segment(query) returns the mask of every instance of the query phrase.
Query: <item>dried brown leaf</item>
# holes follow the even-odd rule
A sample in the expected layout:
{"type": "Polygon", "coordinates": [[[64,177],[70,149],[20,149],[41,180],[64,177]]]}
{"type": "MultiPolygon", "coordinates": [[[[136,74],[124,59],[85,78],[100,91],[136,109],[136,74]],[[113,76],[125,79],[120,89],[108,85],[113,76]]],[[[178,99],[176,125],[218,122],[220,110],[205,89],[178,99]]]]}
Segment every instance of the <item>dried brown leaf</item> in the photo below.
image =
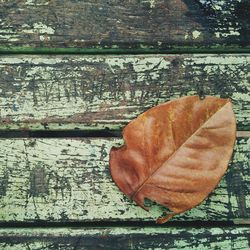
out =
{"type": "Polygon", "coordinates": [[[170,209],[173,212],[164,217],[157,220],[158,223],[164,223],[175,215],[190,209],[202,202],[217,185],[227,169],[228,164],[232,154],[236,136],[236,123],[230,100],[208,96],[204,100],[200,100],[198,96],[193,96],[189,97],[185,97],[159,105],[148,110],[129,123],[123,130],[123,134],[125,145],[119,148],[112,148],[110,154],[110,168],[112,177],[115,182],[122,192],[132,199],[143,208],[147,210],[144,204],[144,199],[146,198],[156,202],[170,209]]]}

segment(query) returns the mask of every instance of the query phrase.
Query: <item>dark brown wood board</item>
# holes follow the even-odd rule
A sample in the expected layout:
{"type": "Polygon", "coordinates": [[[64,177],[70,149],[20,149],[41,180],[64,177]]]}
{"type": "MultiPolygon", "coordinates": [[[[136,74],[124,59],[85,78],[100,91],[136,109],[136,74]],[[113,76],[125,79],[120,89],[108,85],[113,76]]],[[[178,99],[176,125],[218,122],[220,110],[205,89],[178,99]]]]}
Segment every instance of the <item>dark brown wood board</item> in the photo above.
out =
{"type": "Polygon", "coordinates": [[[33,0],[17,0],[9,1],[3,0],[0,4],[0,47],[2,51],[9,51],[24,52],[30,51],[37,52],[41,51],[68,52],[94,52],[107,50],[111,52],[136,51],[182,51],[189,49],[233,49],[249,47],[249,22],[248,17],[250,6],[248,0],[213,0],[155,0],[107,1],[97,0],[79,1],[43,0],[39,1],[33,0]]]}

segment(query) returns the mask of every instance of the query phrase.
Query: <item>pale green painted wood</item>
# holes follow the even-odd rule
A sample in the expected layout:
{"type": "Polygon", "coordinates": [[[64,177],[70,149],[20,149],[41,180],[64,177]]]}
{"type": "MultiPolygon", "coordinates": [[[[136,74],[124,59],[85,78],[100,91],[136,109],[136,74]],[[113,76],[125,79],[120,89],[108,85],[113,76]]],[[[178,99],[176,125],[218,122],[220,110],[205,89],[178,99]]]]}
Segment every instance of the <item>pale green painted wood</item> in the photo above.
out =
{"type": "Polygon", "coordinates": [[[0,62],[0,129],[51,130],[67,130],[74,129],[91,130],[108,128],[119,129],[138,115],[149,108],[163,102],[183,96],[196,94],[201,86],[204,90],[205,94],[232,98],[237,119],[237,125],[239,130],[250,130],[250,110],[249,55],[214,55],[196,54],[194,55],[173,55],[87,56],[44,56],[40,55],[32,56],[24,55],[2,56],[0,62]]]}
{"type": "Polygon", "coordinates": [[[246,227],[234,227],[188,228],[180,228],[170,227],[166,228],[148,227],[146,228],[138,226],[139,227],[124,227],[80,228],[24,228],[4,228],[0,229],[0,248],[3,250],[19,250],[62,249],[73,250],[88,249],[129,250],[135,249],[140,250],[144,249],[159,250],[167,249],[172,250],[178,250],[182,249],[189,250],[205,250],[218,249],[222,250],[226,249],[231,250],[248,250],[250,247],[249,239],[250,229],[246,227]]]}
{"type": "MultiPolygon", "coordinates": [[[[63,222],[76,221],[145,221],[154,220],[166,210],[156,205],[152,205],[151,212],[149,213],[140,208],[122,194],[115,185],[110,176],[108,163],[110,147],[122,144],[122,140],[118,138],[95,138],[73,139],[44,139],[0,139],[0,221],[4,222],[19,221],[59,221],[63,222]]],[[[227,173],[212,195],[199,206],[184,214],[173,219],[183,221],[189,220],[216,221],[230,221],[243,219],[247,222],[250,216],[250,154],[250,138],[238,138],[233,160],[227,173]]]]}

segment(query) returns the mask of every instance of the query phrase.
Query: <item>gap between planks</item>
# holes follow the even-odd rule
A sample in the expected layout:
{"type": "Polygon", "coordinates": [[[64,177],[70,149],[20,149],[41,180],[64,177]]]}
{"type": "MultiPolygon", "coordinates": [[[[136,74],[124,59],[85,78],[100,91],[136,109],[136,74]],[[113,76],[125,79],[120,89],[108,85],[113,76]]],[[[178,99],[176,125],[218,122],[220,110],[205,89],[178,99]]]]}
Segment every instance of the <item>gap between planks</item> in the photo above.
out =
{"type": "Polygon", "coordinates": [[[126,55],[130,56],[131,55],[150,55],[157,54],[155,55],[178,54],[184,54],[182,55],[189,54],[218,54],[222,55],[231,54],[243,54],[250,53],[250,46],[243,47],[237,46],[234,47],[230,46],[219,47],[215,48],[199,47],[195,48],[196,47],[186,47],[182,46],[169,49],[152,49],[148,48],[140,49],[116,49],[100,48],[102,49],[94,48],[59,48],[61,47],[55,48],[40,48],[18,47],[0,47],[0,54],[5,55],[9,55],[13,54],[18,55],[126,55]]]}
{"type": "Polygon", "coordinates": [[[187,228],[194,228],[201,227],[206,228],[221,227],[226,228],[234,226],[236,221],[240,228],[245,226],[243,225],[248,225],[249,221],[246,219],[238,219],[234,221],[203,221],[199,220],[189,221],[169,221],[164,224],[158,224],[154,221],[114,221],[79,221],[71,222],[73,221],[65,222],[59,222],[61,221],[55,222],[46,221],[24,222],[5,222],[1,223],[0,230],[3,228],[38,228],[42,227],[53,228],[59,228],[63,227],[68,228],[74,227],[75,228],[82,228],[80,227],[89,228],[95,228],[106,227],[110,228],[119,226],[123,228],[130,227],[141,227],[164,228],[178,227],[187,228]]]}
{"type": "MultiPolygon", "coordinates": [[[[28,131],[10,130],[12,131],[4,130],[0,131],[0,138],[113,138],[118,138],[122,137],[122,131],[120,130],[89,130],[91,131],[85,130],[71,130],[73,131],[68,130],[64,131],[58,130],[48,130],[28,131]]],[[[237,131],[235,136],[239,138],[250,137],[250,131],[237,131]]]]}

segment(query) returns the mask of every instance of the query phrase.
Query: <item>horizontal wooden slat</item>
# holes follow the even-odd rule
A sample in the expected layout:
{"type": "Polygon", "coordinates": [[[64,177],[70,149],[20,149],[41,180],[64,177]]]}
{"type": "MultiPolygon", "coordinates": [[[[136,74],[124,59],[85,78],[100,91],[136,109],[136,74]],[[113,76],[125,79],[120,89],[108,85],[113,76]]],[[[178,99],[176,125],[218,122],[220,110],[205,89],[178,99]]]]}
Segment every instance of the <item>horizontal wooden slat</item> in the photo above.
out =
{"type": "Polygon", "coordinates": [[[250,98],[249,67],[250,55],[213,55],[198,54],[194,55],[165,55],[95,56],[32,56],[23,55],[15,56],[4,56],[0,58],[0,129],[30,129],[34,130],[49,129],[53,130],[82,129],[102,129],[106,127],[113,129],[120,128],[140,113],[155,105],[181,96],[197,94],[202,87],[205,94],[232,98],[237,119],[238,130],[250,130],[250,98]]]}
{"type": "Polygon", "coordinates": [[[83,249],[103,249],[114,250],[118,249],[123,250],[136,249],[140,250],[145,249],[157,250],[170,249],[174,250],[185,249],[227,249],[234,250],[239,249],[244,250],[248,250],[250,247],[249,241],[250,229],[245,227],[209,228],[176,228],[172,227],[166,228],[159,228],[153,227],[149,228],[137,227],[132,227],[121,228],[116,227],[112,228],[25,228],[27,229],[14,228],[0,229],[0,248],[4,250],[12,250],[16,249],[20,250],[27,249],[72,249],[76,250],[83,249]]]}
{"type": "MultiPolygon", "coordinates": [[[[167,210],[157,205],[151,203],[151,213],[146,212],[124,196],[115,185],[110,176],[108,163],[110,147],[123,143],[121,139],[115,138],[55,139],[47,139],[0,139],[0,221],[5,222],[42,221],[59,221],[63,222],[76,221],[148,221],[153,220],[167,210]]],[[[232,163],[227,173],[212,195],[199,206],[180,216],[176,216],[175,220],[185,221],[189,220],[230,221],[242,219],[249,220],[250,216],[250,157],[249,153],[250,147],[250,138],[238,138],[232,163]]]]}
{"type": "Polygon", "coordinates": [[[23,51],[22,47],[27,48],[71,48],[98,49],[133,49],[157,50],[191,47],[208,48],[232,46],[237,47],[243,47],[249,45],[249,34],[248,15],[249,5],[248,1],[232,0],[217,0],[213,1],[205,0],[154,0],[106,1],[98,0],[78,1],[22,0],[4,1],[0,2],[0,42],[2,50],[8,50],[12,47],[16,51],[23,51]]]}

